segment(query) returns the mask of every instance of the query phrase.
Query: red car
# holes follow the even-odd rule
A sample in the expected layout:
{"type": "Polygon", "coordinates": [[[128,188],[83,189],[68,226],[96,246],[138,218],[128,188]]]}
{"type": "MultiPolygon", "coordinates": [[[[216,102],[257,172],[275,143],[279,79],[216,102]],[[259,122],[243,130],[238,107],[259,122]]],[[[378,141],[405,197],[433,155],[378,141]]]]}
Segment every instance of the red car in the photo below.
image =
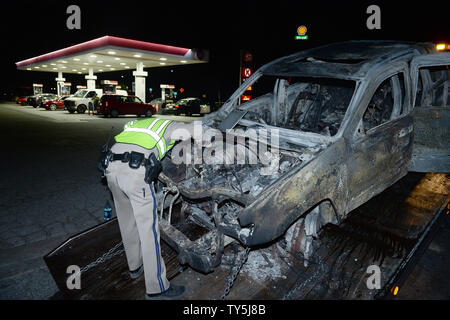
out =
{"type": "Polygon", "coordinates": [[[97,112],[103,114],[105,117],[109,115],[112,117],[117,117],[120,115],[133,114],[138,116],[143,115],[150,117],[156,113],[156,109],[150,104],[142,102],[138,97],[134,96],[110,95],[103,95],[100,101],[100,103],[97,109],[97,112]]]}
{"type": "Polygon", "coordinates": [[[44,108],[47,110],[56,111],[54,110],[60,109],[64,109],[64,100],[69,96],[63,96],[63,97],[47,101],[44,105],[44,108]]]}
{"type": "Polygon", "coordinates": [[[17,104],[23,105],[27,105],[28,103],[27,101],[28,97],[21,97],[23,98],[18,98],[16,101],[17,104]]]}

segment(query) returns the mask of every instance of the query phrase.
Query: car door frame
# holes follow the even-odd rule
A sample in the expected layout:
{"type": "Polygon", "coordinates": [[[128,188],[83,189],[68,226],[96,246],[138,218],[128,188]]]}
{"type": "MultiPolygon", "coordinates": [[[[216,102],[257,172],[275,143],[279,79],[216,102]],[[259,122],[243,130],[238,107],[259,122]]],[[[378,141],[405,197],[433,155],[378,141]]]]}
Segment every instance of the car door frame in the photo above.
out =
{"type": "Polygon", "coordinates": [[[361,94],[351,121],[352,125],[348,127],[353,131],[346,132],[348,149],[347,165],[348,171],[348,205],[347,210],[351,211],[381,192],[407,174],[412,151],[413,120],[411,114],[411,85],[409,77],[409,67],[405,61],[395,63],[380,70],[368,74],[358,87],[361,94]],[[374,94],[385,80],[391,78],[403,72],[404,90],[404,99],[402,103],[402,113],[395,114],[397,101],[400,87],[392,82],[393,109],[389,120],[366,131],[361,130],[363,126],[363,116],[374,94]]]}
{"type": "Polygon", "coordinates": [[[443,66],[450,66],[450,52],[441,52],[439,53],[431,53],[419,55],[413,58],[410,65],[410,74],[412,85],[412,104],[413,108],[412,113],[414,119],[415,133],[415,142],[413,146],[413,151],[412,158],[409,170],[416,172],[450,172],[450,143],[448,138],[450,135],[450,109],[448,97],[447,98],[447,105],[441,106],[415,106],[417,95],[419,79],[419,72],[420,68],[443,66]],[[433,140],[427,140],[430,136],[433,140]],[[421,143],[425,148],[420,147],[421,143]]]}

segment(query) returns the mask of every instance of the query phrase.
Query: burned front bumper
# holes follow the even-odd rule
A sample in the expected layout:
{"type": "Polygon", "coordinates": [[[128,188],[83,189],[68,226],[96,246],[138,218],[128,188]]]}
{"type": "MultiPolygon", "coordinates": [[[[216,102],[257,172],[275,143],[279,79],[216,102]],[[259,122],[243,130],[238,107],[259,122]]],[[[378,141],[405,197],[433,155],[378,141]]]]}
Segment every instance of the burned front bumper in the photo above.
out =
{"type": "Polygon", "coordinates": [[[159,212],[159,222],[161,238],[178,253],[179,262],[183,265],[187,264],[194,269],[203,273],[210,273],[221,264],[222,255],[225,246],[235,241],[245,245],[250,234],[249,229],[241,227],[235,219],[231,221],[222,217],[217,208],[219,202],[214,202],[212,213],[208,214],[203,210],[197,207],[187,205],[182,207],[179,212],[175,209],[172,217],[172,208],[177,199],[180,194],[180,190],[172,186],[171,188],[164,187],[163,193],[159,195],[158,206],[163,212],[159,212]],[[186,226],[188,225],[193,226],[201,231],[194,235],[188,232],[186,226]],[[179,223],[180,217],[183,222],[179,223]]]}

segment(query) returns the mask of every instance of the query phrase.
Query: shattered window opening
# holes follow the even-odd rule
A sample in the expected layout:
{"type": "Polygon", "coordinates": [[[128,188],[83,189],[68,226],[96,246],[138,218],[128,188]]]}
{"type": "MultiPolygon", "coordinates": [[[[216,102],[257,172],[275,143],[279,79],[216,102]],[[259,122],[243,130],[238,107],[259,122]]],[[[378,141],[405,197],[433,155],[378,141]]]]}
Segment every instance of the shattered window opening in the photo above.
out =
{"type": "Polygon", "coordinates": [[[392,78],[385,79],[378,87],[372,97],[369,103],[363,116],[363,125],[365,130],[367,131],[389,121],[393,112],[394,102],[392,83],[392,78]]]}
{"type": "Polygon", "coordinates": [[[447,65],[435,67],[421,67],[419,73],[419,79],[417,85],[416,101],[415,106],[449,106],[450,104],[449,94],[450,80],[450,71],[447,65]]]}
{"type": "Polygon", "coordinates": [[[315,133],[330,137],[335,135],[340,127],[355,90],[356,81],[333,78],[323,78],[284,76],[262,75],[252,86],[255,98],[249,102],[240,105],[240,109],[248,110],[243,119],[287,129],[315,133]]]}

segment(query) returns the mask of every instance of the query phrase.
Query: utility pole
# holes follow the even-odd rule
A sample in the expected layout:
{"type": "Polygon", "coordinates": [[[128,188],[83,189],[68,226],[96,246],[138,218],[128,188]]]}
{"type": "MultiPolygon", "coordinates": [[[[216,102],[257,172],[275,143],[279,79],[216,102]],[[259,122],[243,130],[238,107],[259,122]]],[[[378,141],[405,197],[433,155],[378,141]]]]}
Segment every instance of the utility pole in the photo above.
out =
{"type": "MultiPolygon", "coordinates": [[[[242,83],[242,59],[243,51],[244,50],[240,49],[240,55],[239,62],[240,60],[239,76],[239,86],[237,87],[240,87],[242,83]]],[[[240,105],[241,103],[241,96],[239,96],[238,104],[240,105]]]]}

